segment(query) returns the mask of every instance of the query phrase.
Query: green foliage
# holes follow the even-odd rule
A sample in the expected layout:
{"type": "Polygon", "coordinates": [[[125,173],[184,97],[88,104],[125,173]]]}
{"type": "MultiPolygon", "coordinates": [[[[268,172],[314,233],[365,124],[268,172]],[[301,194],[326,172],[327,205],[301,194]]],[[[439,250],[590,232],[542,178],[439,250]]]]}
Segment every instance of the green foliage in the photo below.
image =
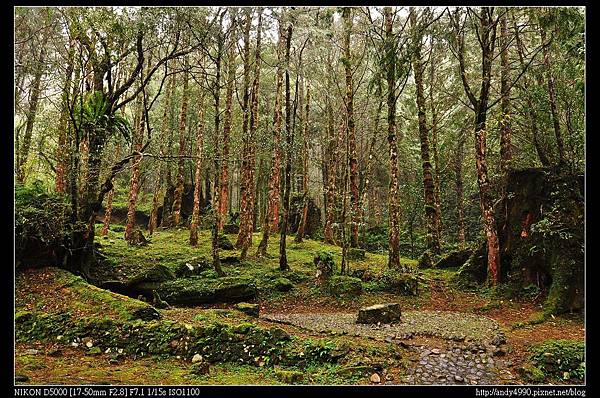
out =
{"type": "Polygon", "coordinates": [[[407,268],[403,270],[395,270],[385,269],[382,273],[377,275],[372,281],[365,283],[365,290],[369,292],[385,292],[410,296],[418,294],[418,278],[416,272],[407,268]]]}
{"type": "Polygon", "coordinates": [[[47,193],[40,183],[34,183],[30,188],[19,184],[15,185],[15,253],[17,265],[23,260],[37,255],[45,257],[46,264],[63,261],[61,257],[69,247],[69,240],[74,230],[84,231],[86,227],[84,223],[78,223],[74,225],[69,222],[70,214],[70,208],[65,197],[55,193],[47,193]]]}
{"type": "MultiPolygon", "coordinates": [[[[101,142],[115,133],[120,133],[125,139],[129,140],[131,136],[131,128],[129,123],[126,118],[121,115],[114,113],[111,108],[111,105],[105,95],[100,91],[94,91],[86,94],[82,102],[77,104],[73,114],[79,128],[75,130],[82,134],[85,131],[94,133],[101,142]]],[[[80,139],[84,138],[80,135],[80,139]]]]}
{"type": "Polygon", "coordinates": [[[543,372],[546,377],[557,379],[567,380],[571,379],[578,380],[583,380],[585,373],[585,364],[584,359],[585,345],[583,341],[567,340],[548,340],[540,344],[532,346],[530,350],[532,354],[530,358],[534,365],[543,372]]]}

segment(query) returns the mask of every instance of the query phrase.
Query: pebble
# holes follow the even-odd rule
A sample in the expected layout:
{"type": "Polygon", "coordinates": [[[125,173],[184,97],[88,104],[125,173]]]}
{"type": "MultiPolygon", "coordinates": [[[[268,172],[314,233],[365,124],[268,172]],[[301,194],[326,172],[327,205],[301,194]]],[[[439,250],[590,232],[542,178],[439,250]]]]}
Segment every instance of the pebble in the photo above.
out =
{"type": "Polygon", "coordinates": [[[380,377],[377,373],[373,373],[370,378],[370,381],[377,384],[381,382],[381,378],[380,377]]]}

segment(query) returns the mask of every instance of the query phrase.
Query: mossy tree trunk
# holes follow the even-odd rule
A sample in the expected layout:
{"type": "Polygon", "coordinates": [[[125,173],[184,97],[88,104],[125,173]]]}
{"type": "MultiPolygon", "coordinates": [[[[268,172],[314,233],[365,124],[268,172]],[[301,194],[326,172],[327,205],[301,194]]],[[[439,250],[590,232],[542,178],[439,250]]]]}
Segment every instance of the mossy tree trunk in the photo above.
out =
{"type": "Polygon", "coordinates": [[[424,192],[425,214],[427,222],[427,247],[433,254],[440,255],[439,220],[438,209],[436,205],[435,196],[435,188],[430,157],[429,134],[426,118],[426,108],[423,84],[423,67],[421,58],[422,36],[423,36],[421,24],[417,22],[416,10],[412,8],[410,14],[411,28],[414,30],[413,34],[414,41],[413,66],[416,91],[416,101],[418,117],[418,125],[420,142],[424,192]]]}
{"type": "Polygon", "coordinates": [[[387,121],[389,152],[389,163],[390,177],[388,201],[389,201],[389,238],[388,261],[388,268],[397,269],[400,267],[400,256],[399,252],[400,238],[399,209],[400,211],[399,196],[399,185],[398,152],[396,129],[396,73],[395,38],[393,31],[393,17],[391,7],[385,7],[384,11],[385,37],[386,78],[387,82],[387,121]]]}
{"type": "Polygon", "coordinates": [[[201,180],[202,176],[204,141],[204,93],[202,90],[198,103],[198,124],[196,132],[196,154],[195,167],[194,190],[194,202],[190,226],[190,245],[194,247],[198,246],[198,227],[200,215],[200,194],[202,181],[201,180]]]}
{"type": "Polygon", "coordinates": [[[286,136],[285,157],[284,186],[284,193],[282,202],[283,208],[283,216],[280,229],[279,256],[279,266],[281,271],[285,271],[289,270],[289,265],[287,261],[286,244],[286,237],[289,213],[290,205],[291,177],[291,162],[293,139],[293,133],[291,129],[290,85],[289,66],[290,68],[290,53],[291,41],[293,30],[293,25],[286,20],[287,26],[285,38],[286,42],[285,53],[285,113],[286,136]]]}
{"type": "Polygon", "coordinates": [[[178,163],[175,189],[171,214],[172,222],[172,226],[178,226],[181,222],[181,210],[184,185],[184,172],[186,149],[186,135],[187,119],[188,101],[189,73],[187,70],[188,66],[188,60],[186,56],[183,63],[184,70],[183,75],[183,87],[182,100],[179,124],[179,136],[178,163]]]}
{"type": "Polygon", "coordinates": [[[309,133],[310,91],[310,85],[307,85],[305,111],[302,140],[303,147],[302,148],[302,156],[303,172],[302,179],[303,201],[303,205],[301,214],[301,218],[295,239],[296,243],[302,242],[304,236],[308,213],[308,176],[309,172],[308,165],[308,155],[309,147],[308,149],[309,133]]]}
{"type": "Polygon", "coordinates": [[[356,150],[356,141],[354,111],[354,95],[352,71],[351,39],[352,25],[352,7],[343,7],[342,17],[344,21],[344,56],[343,61],[345,73],[346,93],[345,99],[346,113],[346,124],[348,140],[349,161],[350,175],[350,183],[351,221],[351,243],[352,247],[358,247],[358,233],[360,221],[359,202],[358,171],[358,164],[356,150]]]}
{"type": "MultiPolygon", "coordinates": [[[[258,128],[259,118],[259,113],[258,109],[259,105],[261,57],[262,9],[258,8],[258,18],[254,59],[254,78],[252,86],[250,116],[250,129],[248,151],[246,183],[247,193],[246,209],[244,226],[244,238],[242,242],[241,249],[240,258],[245,260],[248,250],[252,245],[254,228],[255,208],[255,178],[254,178],[256,158],[256,136],[258,128]]],[[[240,225],[240,233],[242,230],[242,225],[240,225]]]]}

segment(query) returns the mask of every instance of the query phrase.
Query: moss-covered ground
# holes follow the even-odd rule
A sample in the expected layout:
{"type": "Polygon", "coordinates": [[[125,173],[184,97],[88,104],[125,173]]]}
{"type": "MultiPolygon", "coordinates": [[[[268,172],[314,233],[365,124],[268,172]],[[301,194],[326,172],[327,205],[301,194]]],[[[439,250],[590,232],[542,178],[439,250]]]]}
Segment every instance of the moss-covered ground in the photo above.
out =
{"type": "MultiPolygon", "coordinates": [[[[190,384],[368,384],[374,371],[385,376],[388,383],[401,383],[416,354],[404,346],[389,341],[318,331],[251,317],[235,310],[233,303],[219,303],[159,309],[160,320],[138,319],[153,308],[148,303],[89,285],[81,278],[55,268],[21,270],[16,277],[16,316],[17,322],[16,373],[26,375],[31,383],[190,384]],[[202,353],[210,363],[210,374],[194,374],[191,357],[206,346],[222,346],[222,351],[209,349],[202,353]],[[222,353],[228,350],[241,350],[231,357],[222,353]]],[[[288,237],[288,259],[291,271],[283,273],[278,270],[278,237],[272,237],[266,258],[255,258],[254,251],[261,236],[254,234],[254,245],[247,260],[240,262],[225,262],[222,267],[227,276],[253,282],[259,291],[257,297],[249,301],[259,304],[261,314],[350,313],[363,306],[386,302],[398,302],[404,310],[435,310],[479,315],[494,319],[507,335],[505,358],[518,382],[529,382],[529,374],[519,371],[520,367],[534,366],[531,344],[541,344],[550,339],[566,339],[582,343],[585,331],[581,316],[576,315],[551,318],[539,317],[543,311],[538,302],[529,300],[506,300],[488,291],[464,291],[456,289],[451,282],[456,270],[416,269],[417,260],[401,258],[411,282],[419,282],[415,292],[400,289],[407,281],[386,271],[387,255],[366,252],[365,259],[350,262],[350,275],[359,276],[360,294],[354,290],[357,279],[349,279],[352,289],[333,290],[315,284],[314,256],[322,251],[330,252],[336,264],[335,274],[339,274],[340,248],[310,239],[298,244],[288,237]],[[292,283],[292,289],[274,287],[283,284],[281,277],[292,283]]],[[[202,258],[210,259],[210,231],[201,231],[199,248],[189,247],[187,229],[157,230],[146,247],[130,246],[123,240],[123,233],[111,230],[107,237],[98,237],[99,250],[107,259],[106,265],[118,279],[127,280],[156,265],[166,266],[175,272],[182,264],[198,262],[202,258]]],[[[566,378],[557,373],[544,374],[544,381],[574,383],[582,370],[578,368],[566,378]]],[[[218,279],[209,267],[194,278],[195,283],[218,279]]],[[[435,338],[415,337],[407,343],[427,345],[435,344],[435,338]]],[[[221,250],[222,257],[238,257],[239,250],[221,250]]],[[[229,240],[235,243],[236,235],[228,235],[229,240]]],[[[183,278],[176,283],[189,283],[183,278]]]]}

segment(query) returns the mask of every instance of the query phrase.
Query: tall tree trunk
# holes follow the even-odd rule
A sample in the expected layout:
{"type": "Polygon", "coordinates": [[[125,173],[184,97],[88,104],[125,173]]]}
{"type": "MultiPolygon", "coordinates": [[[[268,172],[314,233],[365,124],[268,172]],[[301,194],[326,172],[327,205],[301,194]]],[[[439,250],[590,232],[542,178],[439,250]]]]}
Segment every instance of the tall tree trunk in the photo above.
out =
{"type": "Polygon", "coordinates": [[[390,7],[385,7],[384,12],[385,34],[385,57],[387,62],[386,67],[387,93],[387,105],[388,111],[387,120],[388,126],[389,162],[390,175],[389,194],[389,241],[388,264],[389,268],[396,269],[400,267],[400,257],[399,253],[400,237],[399,212],[400,208],[399,199],[399,183],[398,154],[396,130],[396,95],[395,84],[396,71],[395,48],[395,39],[392,29],[392,11],[390,7]]]}
{"type": "Polygon", "coordinates": [[[282,118],[281,107],[283,79],[283,69],[280,64],[283,62],[284,42],[285,31],[281,20],[279,23],[279,37],[277,49],[278,62],[276,76],[276,88],[274,108],[273,127],[273,144],[271,168],[269,181],[268,206],[265,220],[263,224],[263,231],[262,238],[257,250],[257,256],[266,256],[269,236],[271,230],[276,232],[279,224],[280,181],[281,167],[281,128],[282,118]]]}
{"type": "Polygon", "coordinates": [[[308,172],[309,174],[308,165],[308,155],[309,125],[309,112],[310,108],[309,104],[310,100],[310,85],[307,85],[305,110],[305,114],[303,126],[303,138],[302,136],[303,144],[302,154],[303,172],[302,180],[303,200],[303,206],[300,221],[295,240],[296,244],[302,242],[304,236],[308,213],[308,172]]]}
{"type": "Polygon", "coordinates": [[[213,87],[214,109],[214,140],[213,159],[214,189],[213,202],[212,206],[214,213],[214,220],[212,228],[212,234],[211,247],[213,262],[213,266],[216,272],[220,276],[224,276],[221,266],[219,254],[219,238],[220,232],[219,225],[221,224],[219,211],[218,211],[220,197],[219,180],[221,167],[220,166],[220,140],[219,135],[220,113],[220,96],[221,66],[224,43],[225,40],[221,31],[225,12],[223,11],[220,16],[219,27],[219,32],[217,36],[217,53],[215,59],[215,66],[216,74],[213,87]]]}
{"type": "Polygon", "coordinates": [[[437,208],[435,202],[435,189],[432,172],[432,167],[430,159],[428,130],[426,118],[426,109],[423,85],[423,67],[421,59],[422,35],[421,28],[417,23],[416,11],[411,8],[410,19],[412,28],[415,29],[414,36],[414,45],[415,47],[413,61],[414,78],[416,87],[416,100],[418,116],[419,136],[420,138],[424,193],[425,211],[427,222],[427,246],[430,251],[435,254],[440,254],[440,246],[439,233],[436,227],[439,225],[437,208]]]}
{"type": "Polygon", "coordinates": [[[346,104],[347,132],[349,145],[350,188],[351,196],[350,200],[351,204],[351,243],[352,247],[358,247],[358,230],[360,221],[359,202],[358,173],[358,165],[356,151],[356,141],[354,115],[353,100],[354,94],[352,77],[351,60],[350,42],[352,26],[352,9],[349,7],[344,7],[342,15],[345,27],[344,36],[344,59],[346,90],[346,104]]]}
{"type": "MultiPolygon", "coordinates": [[[[543,167],[550,167],[550,161],[542,144],[540,141],[540,135],[537,123],[537,117],[533,102],[529,88],[529,82],[527,76],[523,76],[522,81],[524,93],[527,105],[529,121],[531,128],[534,146],[539,159],[543,167]]],[[[515,30],[515,34],[520,65],[523,72],[527,67],[524,58],[524,46],[521,40],[518,28],[516,24],[516,20],[513,19],[513,22],[515,30]]]]}
{"type": "MultiPolygon", "coordinates": [[[[189,76],[187,70],[183,72],[183,86],[182,101],[179,125],[179,136],[178,165],[175,190],[174,194],[171,217],[172,217],[172,226],[178,226],[181,221],[181,210],[184,187],[184,170],[186,150],[186,128],[187,118],[188,98],[189,76]]],[[[188,65],[187,58],[185,58],[183,67],[187,69],[188,65]]]]}
{"type": "Polygon", "coordinates": [[[438,132],[438,115],[436,105],[434,99],[435,73],[435,69],[436,61],[434,57],[434,39],[432,35],[430,43],[431,47],[430,60],[430,82],[429,93],[432,119],[431,130],[432,146],[434,161],[434,194],[435,206],[437,214],[437,224],[436,228],[440,241],[440,245],[442,240],[443,226],[441,211],[441,175],[440,168],[441,166],[439,153],[438,132]]]}
{"type": "Polygon", "coordinates": [[[326,210],[326,220],[324,228],[324,235],[325,243],[332,244],[335,242],[334,235],[333,226],[335,214],[335,202],[337,166],[337,155],[338,147],[336,144],[337,141],[334,128],[334,117],[333,108],[330,100],[329,99],[327,105],[328,125],[327,129],[328,143],[328,166],[327,168],[328,176],[326,210]]]}
{"type": "Polygon", "coordinates": [[[249,108],[250,96],[250,34],[252,10],[249,8],[245,10],[246,14],[243,39],[244,45],[243,57],[244,67],[244,75],[242,107],[243,116],[242,125],[242,159],[240,173],[240,225],[236,247],[242,248],[247,235],[248,224],[250,220],[249,191],[253,188],[247,184],[250,178],[249,174],[250,142],[249,130],[250,106],[249,108]]]}
{"type": "Polygon", "coordinates": [[[457,219],[458,230],[457,239],[461,250],[465,248],[466,239],[465,236],[465,224],[464,201],[464,196],[462,164],[464,156],[464,137],[459,137],[454,161],[455,187],[456,197],[457,219]]]}
{"type": "MultiPolygon", "coordinates": [[[[169,134],[169,140],[172,135],[172,131],[170,121],[170,111],[172,107],[172,99],[175,87],[175,81],[174,76],[169,79],[164,109],[163,113],[161,130],[159,135],[160,147],[160,152],[161,156],[167,156],[167,149],[164,140],[169,134]]],[[[162,183],[164,176],[164,167],[161,161],[159,162],[156,174],[156,180],[153,192],[152,211],[151,209],[150,218],[148,226],[148,234],[151,236],[158,225],[157,220],[158,216],[159,200],[162,183]]],[[[163,221],[167,214],[167,209],[163,206],[163,221]]]]}
{"type": "Polygon", "coordinates": [[[377,213],[376,208],[373,186],[371,182],[373,171],[373,162],[375,148],[379,134],[379,119],[383,106],[383,98],[381,90],[381,86],[379,86],[376,91],[376,95],[378,99],[378,106],[374,126],[369,144],[368,145],[368,150],[363,191],[361,202],[361,218],[363,225],[367,225],[371,226],[373,223],[373,216],[377,213]]]}
{"type": "MultiPolygon", "coordinates": [[[[124,236],[125,240],[130,243],[132,238],[135,227],[135,215],[137,203],[137,199],[140,187],[140,164],[142,159],[142,155],[136,155],[133,160],[130,181],[130,187],[128,199],[128,204],[127,221],[124,236]]],[[[140,122],[138,128],[134,132],[132,149],[136,152],[141,151],[145,126],[144,109],[144,103],[140,98],[137,111],[140,113],[140,122]]]]}
{"type": "Polygon", "coordinates": [[[482,7],[478,18],[480,22],[478,29],[480,41],[482,65],[481,86],[478,100],[468,85],[465,69],[464,50],[464,37],[459,33],[458,37],[459,45],[459,63],[461,77],[465,91],[475,111],[475,148],[476,166],[480,198],[480,203],[483,219],[483,226],[487,241],[488,253],[488,281],[494,286],[499,282],[500,272],[500,259],[499,242],[496,222],[494,214],[491,186],[488,178],[486,154],[486,123],[489,95],[492,77],[491,72],[496,39],[497,21],[493,17],[494,8],[482,7]]]}
{"type": "Polygon", "coordinates": [[[290,87],[290,78],[289,73],[291,40],[293,29],[291,22],[287,22],[287,31],[285,36],[286,40],[285,59],[285,105],[286,127],[286,139],[285,164],[283,205],[283,217],[280,229],[279,262],[280,270],[285,271],[290,269],[287,259],[286,246],[286,237],[289,214],[290,202],[291,178],[291,160],[293,140],[293,133],[291,129],[290,87]]]}
{"type": "MultiPolygon", "coordinates": [[[[258,108],[259,103],[260,74],[262,19],[262,11],[259,7],[258,12],[258,20],[255,52],[254,61],[254,77],[251,96],[250,123],[249,146],[247,166],[247,176],[246,180],[247,196],[247,208],[245,222],[243,226],[245,236],[242,242],[241,249],[240,258],[245,259],[249,248],[252,246],[252,241],[254,229],[255,203],[255,181],[254,177],[256,158],[256,136],[258,128],[259,116],[258,108]]],[[[242,230],[242,225],[240,225],[240,233],[242,230]]]]}
{"type": "Polygon", "coordinates": [[[41,92],[41,80],[45,70],[46,52],[46,43],[49,35],[44,34],[40,48],[39,56],[36,61],[36,66],[29,98],[29,107],[26,116],[26,121],[25,130],[22,143],[20,145],[20,153],[18,157],[17,172],[17,182],[24,183],[26,176],[26,165],[28,160],[31,143],[33,129],[38,108],[38,105],[41,92]]]}
{"type": "Polygon", "coordinates": [[[200,215],[200,198],[202,171],[203,152],[204,130],[204,91],[200,95],[198,110],[198,123],[196,137],[196,158],[195,167],[194,190],[194,202],[192,216],[190,226],[190,245],[194,247],[198,246],[198,227],[200,215]]]}
{"type": "Polygon", "coordinates": [[[69,56],[66,71],[66,75],[62,98],[62,106],[59,124],[59,135],[56,153],[57,159],[55,181],[55,190],[59,193],[65,193],[67,189],[67,173],[68,169],[67,142],[68,131],[70,126],[69,95],[71,89],[74,66],[75,55],[74,46],[74,42],[72,42],[69,52],[69,56]]]}
{"type": "MultiPolygon", "coordinates": [[[[235,41],[231,40],[229,47],[228,54],[227,84],[225,102],[225,110],[223,126],[222,155],[223,161],[221,166],[220,185],[221,190],[220,195],[219,209],[220,215],[220,224],[219,229],[222,230],[226,219],[229,206],[229,153],[230,135],[232,124],[232,104],[236,66],[235,61],[236,57],[235,52],[235,41]]],[[[231,32],[232,37],[235,37],[235,33],[231,32]]]]}
{"type": "MultiPolygon", "coordinates": [[[[557,106],[554,78],[552,74],[552,67],[550,57],[550,51],[548,50],[548,46],[543,46],[544,64],[546,71],[546,77],[548,88],[549,100],[552,117],[553,125],[559,158],[559,167],[562,167],[565,163],[565,156],[564,143],[561,131],[557,106]]],[[[542,28],[540,28],[542,45],[544,45],[546,41],[546,31],[542,28]]]]}
{"type": "Polygon", "coordinates": [[[511,137],[511,111],[509,74],[510,76],[509,53],[509,43],[507,23],[507,17],[506,13],[500,18],[501,36],[500,44],[502,49],[501,56],[501,111],[500,148],[500,166],[503,178],[503,192],[505,191],[506,181],[512,158],[511,137]]]}

